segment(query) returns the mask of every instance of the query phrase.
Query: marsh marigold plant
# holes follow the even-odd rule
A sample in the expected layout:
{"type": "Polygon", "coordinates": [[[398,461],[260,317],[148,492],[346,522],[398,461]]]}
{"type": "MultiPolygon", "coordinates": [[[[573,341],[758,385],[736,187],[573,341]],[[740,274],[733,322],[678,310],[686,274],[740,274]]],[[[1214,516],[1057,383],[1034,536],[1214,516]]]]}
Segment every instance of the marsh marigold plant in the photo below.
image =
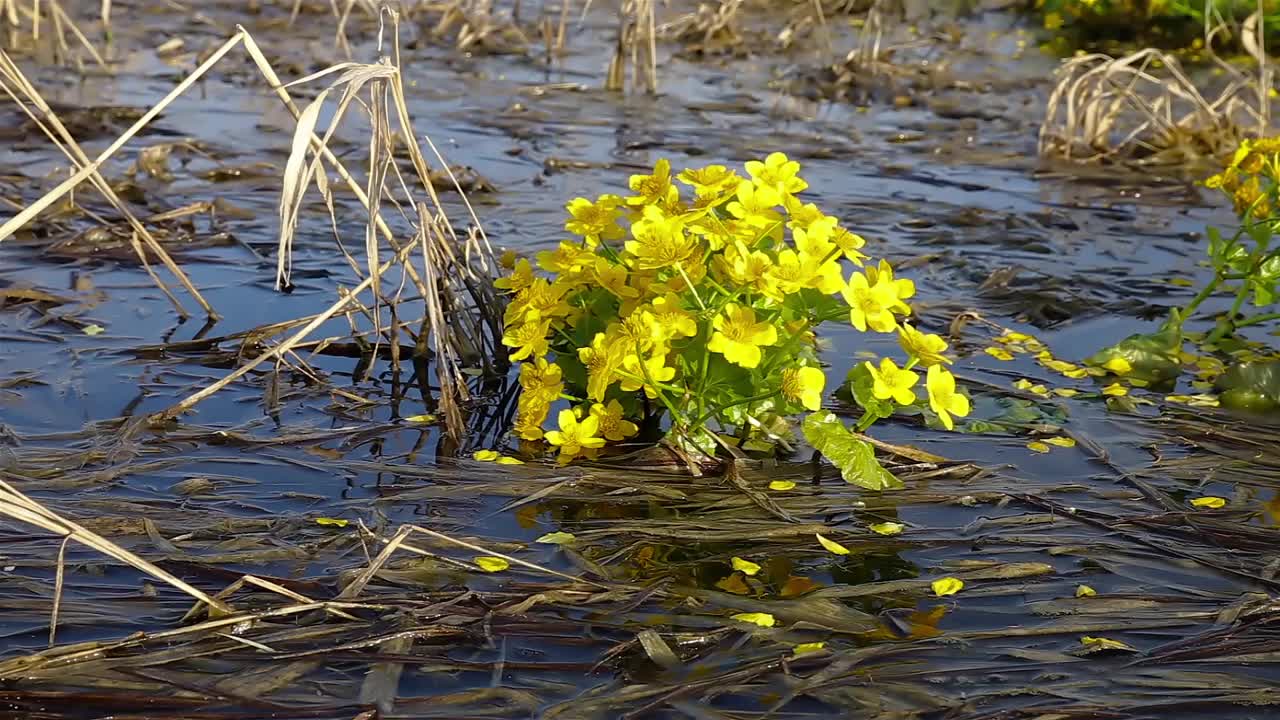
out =
{"type": "Polygon", "coordinates": [[[897,333],[907,358],[903,364],[888,359],[870,366],[870,417],[883,417],[886,402],[933,407],[945,423],[967,412],[967,398],[958,394],[946,364],[946,341],[905,324],[915,287],[910,280],[895,277],[889,263],[864,255],[864,239],[798,196],[809,187],[799,174],[800,164],[776,152],[761,161],[746,162],[743,173],[720,164],[673,173],[667,160],[659,160],[651,173],[630,177],[628,194],[603,194],[594,199],[578,198],[567,204],[570,239],[532,259],[515,259],[497,286],[510,295],[503,341],[520,365],[521,392],[514,431],[521,439],[550,444],[562,462],[597,455],[606,445],[626,442],[644,427],[663,427],[679,444],[713,454],[721,442],[753,450],[788,445],[790,418],[805,411],[820,411],[827,381],[818,357],[816,331],[823,322],[842,321],[865,333],[897,333]],[[919,383],[921,369],[928,369],[928,383],[919,383]]]}

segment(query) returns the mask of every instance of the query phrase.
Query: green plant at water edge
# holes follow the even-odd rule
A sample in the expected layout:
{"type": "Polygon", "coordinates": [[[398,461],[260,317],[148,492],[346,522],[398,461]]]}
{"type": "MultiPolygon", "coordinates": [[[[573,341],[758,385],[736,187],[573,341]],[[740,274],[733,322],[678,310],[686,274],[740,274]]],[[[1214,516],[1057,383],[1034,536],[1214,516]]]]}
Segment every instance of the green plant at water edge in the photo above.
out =
{"type": "Polygon", "coordinates": [[[1188,42],[1203,35],[1205,25],[1214,26],[1223,21],[1241,21],[1261,8],[1263,28],[1268,44],[1280,29],[1280,0],[1203,0],[1037,0],[1036,5],[1042,16],[1045,29],[1057,32],[1072,31],[1091,37],[1134,34],[1136,28],[1165,35],[1177,41],[1188,42]]]}
{"type": "MultiPolygon", "coordinates": [[[[799,175],[800,164],[778,152],[745,165],[746,176],[720,164],[673,173],[667,160],[659,160],[651,173],[630,177],[630,195],[607,194],[570,201],[566,230],[577,237],[530,260],[507,257],[510,274],[496,283],[511,296],[503,341],[520,364],[521,393],[514,431],[523,441],[553,445],[561,462],[597,455],[604,447],[636,436],[642,427],[667,427],[667,439],[683,449],[713,455],[720,445],[765,452],[790,449],[792,416],[821,408],[826,378],[819,361],[816,330],[825,322],[843,320],[862,332],[897,333],[907,358],[903,366],[888,357],[862,366],[868,380],[858,399],[866,413],[863,428],[901,405],[916,404],[924,370],[927,401],[946,427],[969,410],[968,398],[957,392],[942,338],[920,332],[905,322],[915,290],[912,281],[896,277],[887,261],[874,262],[863,253],[864,239],[798,196],[809,186],[799,175]]],[[[825,412],[805,424],[806,438],[840,465],[847,479],[873,487],[887,484],[869,446],[825,412]]]]}

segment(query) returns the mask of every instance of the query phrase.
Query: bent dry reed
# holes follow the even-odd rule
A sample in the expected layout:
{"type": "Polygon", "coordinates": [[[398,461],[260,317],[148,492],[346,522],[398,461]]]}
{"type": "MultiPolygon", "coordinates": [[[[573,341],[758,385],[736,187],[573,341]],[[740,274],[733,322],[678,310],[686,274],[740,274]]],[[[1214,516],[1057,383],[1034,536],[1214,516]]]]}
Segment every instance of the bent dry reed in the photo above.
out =
{"type": "MultiPolygon", "coordinates": [[[[778,152],[745,164],[745,176],[720,164],[673,173],[667,160],[659,160],[651,173],[630,177],[630,195],[607,194],[570,201],[565,229],[576,237],[530,260],[509,255],[504,260],[511,272],[496,284],[510,295],[503,341],[520,365],[521,394],[513,431],[531,456],[551,446],[563,464],[580,457],[594,458],[606,447],[663,427],[668,442],[686,451],[714,455],[719,448],[771,452],[792,449],[791,417],[820,409],[827,382],[819,360],[817,330],[824,322],[845,321],[861,332],[897,333],[906,358],[902,365],[890,358],[864,363],[851,372],[854,398],[865,411],[860,430],[904,405],[927,407],[948,428],[970,409],[947,366],[946,342],[905,322],[915,290],[912,281],[896,277],[886,260],[874,261],[863,252],[864,239],[797,195],[808,188],[795,161],[778,152]]],[[[806,437],[816,447],[830,446],[836,424],[842,446],[859,446],[858,456],[876,463],[870,447],[827,413],[804,423],[806,437]]]]}

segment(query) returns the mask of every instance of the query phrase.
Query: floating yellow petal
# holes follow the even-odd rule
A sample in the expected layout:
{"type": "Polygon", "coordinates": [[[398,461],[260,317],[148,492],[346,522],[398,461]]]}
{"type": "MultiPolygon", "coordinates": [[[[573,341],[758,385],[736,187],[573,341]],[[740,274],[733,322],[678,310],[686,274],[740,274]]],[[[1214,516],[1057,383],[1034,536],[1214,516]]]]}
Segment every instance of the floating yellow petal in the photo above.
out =
{"type": "Polygon", "coordinates": [[[822,650],[825,646],[825,642],[810,642],[808,643],[802,643],[795,646],[793,650],[795,656],[813,653],[822,650]]]}
{"type": "Polygon", "coordinates": [[[477,567],[486,572],[494,573],[503,571],[508,569],[510,565],[508,561],[502,558],[489,556],[479,556],[474,558],[474,562],[477,567]]]}
{"type": "Polygon", "coordinates": [[[761,565],[736,556],[731,559],[731,563],[734,570],[740,571],[749,576],[755,576],[761,569],[761,565]]]}
{"type": "Polygon", "coordinates": [[[769,489],[777,491],[785,491],[793,489],[797,486],[794,481],[786,480],[774,480],[768,484],[769,489]]]}
{"type": "Polygon", "coordinates": [[[1089,651],[1115,650],[1129,652],[1138,652],[1135,648],[1125,643],[1101,637],[1095,637],[1085,636],[1081,638],[1081,642],[1089,651]]]}
{"type": "Polygon", "coordinates": [[[815,534],[816,539],[825,549],[834,554],[839,555],[847,555],[851,552],[847,548],[840,544],[827,538],[820,534],[815,534]]]}
{"type": "Polygon", "coordinates": [[[904,527],[903,523],[891,522],[884,522],[868,525],[869,529],[878,534],[885,535],[895,535],[901,533],[904,527]]]}
{"type": "Polygon", "coordinates": [[[1128,394],[1128,389],[1119,383],[1114,383],[1107,386],[1102,389],[1102,394],[1110,396],[1124,396],[1128,394]]]}
{"type": "Polygon", "coordinates": [[[558,531],[545,534],[537,538],[535,542],[543,544],[565,545],[570,544],[575,541],[575,536],[570,533],[561,531],[558,531]]]}
{"type": "Polygon", "coordinates": [[[345,519],[338,519],[325,517],[315,518],[316,524],[323,526],[329,526],[342,528],[347,526],[350,521],[345,519]]]}
{"type": "Polygon", "coordinates": [[[105,332],[105,328],[96,324],[91,324],[81,328],[84,335],[91,336],[95,336],[105,332]]]}
{"type": "Polygon", "coordinates": [[[1046,438],[1043,442],[1060,447],[1068,448],[1075,447],[1077,444],[1076,439],[1068,437],[1056,436],[1054,437],[1046,438]]]}
{"type": "Polygon", "coordinates": [[[1031,441],[1026,444],[1026,447],[1031,450],[1038,453],[1047,453],[1050,451],[1050,447],[1042,441],[1031,441]]]}
{"type": "Polygon", "coordinates": [[[1013,354],[1003,348],[989,347],[984,349],[985,353],[1001,361],[1009,361],[1013,360],[1013,354]]]}
{"type": "Polygon", "coordinates": [[[931,587],[936,596],[941,597],[948,596],[957,593],[964,587],[964,583],[960,579],[952,577],[945,577],[932,582],[931,587]]]}
{"type": "Polygon", "coordinates": [[[518,458],[507,456],[501,456],[496,459],[495,463],[502,465],[522,465],[526,463],[518,458]]]}
{"type": "Polygon", "coordinates": [[[1218,509],[1226,506],[1226,499],[1215,496],[1205,496],[1192,499],[1190,502],[1194,507],[1201,508],[1218,509]]]}
{"type": "Polygon", "coordinates": [[[428,423],[433,423],[437,420],[437,416],[432,414],[421,414],[405,417],[404,419],[406,422],[427,424],[428,423]]]}
{"type": "Polygon", "coordinates": [[[480,450],[473,453],[472,459],[483,462],[490,462],[495,461],[500,457],[500,453],[494,450],[480,450]]]}
{"type": "Polygon", "coordinates": [[[1097,592],[1091,587],[1087,585],[1082,584],[1077,586],[1075,593],[1075,597],[1079,598],[1096,596],[1097,592]]]}
{"type": "Polygon", "coordinates": [[[761,627],[769,628],[775,626],[775,619],[771,614],[756,612],[750,613],[740,613],[731,616],[731,619],[742,622],[754,624],[761,627]]]}
{"type": "Polygon", "coordinates": [[[1132,371],[1132,365],[1125,358],[1119,357],[1113,357],[1105,362],[1102,366],[1118,375],[1125,375],[1132,371]]]}

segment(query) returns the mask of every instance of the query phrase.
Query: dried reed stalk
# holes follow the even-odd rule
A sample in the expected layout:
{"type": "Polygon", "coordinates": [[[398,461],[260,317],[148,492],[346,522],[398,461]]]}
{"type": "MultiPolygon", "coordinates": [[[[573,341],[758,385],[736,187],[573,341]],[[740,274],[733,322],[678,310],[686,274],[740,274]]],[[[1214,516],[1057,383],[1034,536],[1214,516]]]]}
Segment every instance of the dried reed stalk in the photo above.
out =
{"type": "Polygon", "coordinates": [[[628,63],[631,68],[631,87],[642,87],[650,94],[656,93],[658,88],[656,49],[657,30],[654,0],[623,0],[619,10],[616,48],[608,67],[605,88],[616,92],[625,90],[628,63]]]}
{"type": "Polygon", "coordinates": [[[1258,63],[1258,75],[1248,75],[1212,54],[1214,36],[1226,30],[1223,22],[1206,29],[1206,49],[1228,80],[1212,101],[1206,97],[1181,67],[1176,56],[1149,48],[1118,58],[1096,53],[1068,59],[1056,73],[1058,80],[1050,96],[1038,143],[1040,155],[1083,161],[1178,162],[1197,156],[1220,157],[1233,151],[1242,137],[1267,133],[1270,123],[1270,90],[1273,71],[1265,50],[1260,21],[1255,13],[1243,24],[1246,49],[1258,63]]]}

